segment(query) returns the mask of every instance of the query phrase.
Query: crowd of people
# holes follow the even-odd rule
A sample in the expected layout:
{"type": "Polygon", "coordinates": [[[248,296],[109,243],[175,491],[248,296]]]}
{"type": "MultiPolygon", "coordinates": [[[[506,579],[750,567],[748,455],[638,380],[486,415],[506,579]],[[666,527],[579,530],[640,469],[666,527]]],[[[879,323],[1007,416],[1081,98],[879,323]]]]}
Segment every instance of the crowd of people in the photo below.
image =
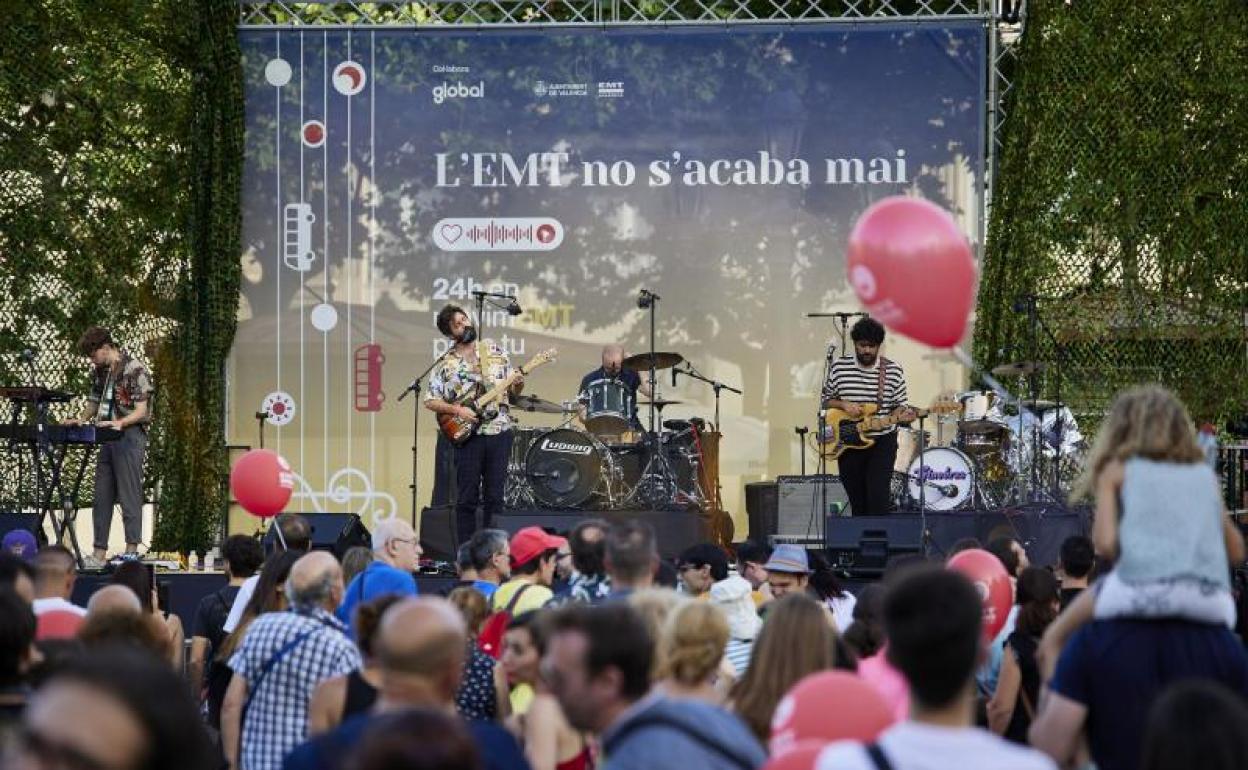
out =
{"type": "Polygon", "coordinates": [[[730,550],[701,542],[664,561],[652,529],[643,522],[584,520],[563,537],[532,526],[516,532],[480,529],[456,553],[459,582],[439,596],[415,574],[423,550],[410,524],[393,518],[375,525],[370,549],[353,549],[341,557],[311,548],[310,525],[295,513],[277,517],[278,547],[266,557],[254,538],[233,535],[223,547],[228,584],[201,601],[189,631],[161,606],[150,572],[141,563],[124,563],[82,608],[72,603],[76,560],[59,545],[0,555],[0,749],[4,768],[350,769],[549,770],[660,768],[738,770],[1098,767],[1102,770],[1248,767],[1248,654],[1236,631],[1238,598],[1231,573],[1244,562],[1244,542],[1228,518],[1184,407],[1164,389],[1144,386],[1121,394],[1106,419],[1078,489],[1096,502],[1092,532],[1065,540],[1055,565],[1036,565],[1016,538],[961,542],[949,553],[893,557],[879,582],[851,587],[818,552],[748,540],[730,550]],[[993,554],[1009,577],[1015,600],[1001,630],[987,638],[981,589],[943,561],[971,547],[993,554]]]}

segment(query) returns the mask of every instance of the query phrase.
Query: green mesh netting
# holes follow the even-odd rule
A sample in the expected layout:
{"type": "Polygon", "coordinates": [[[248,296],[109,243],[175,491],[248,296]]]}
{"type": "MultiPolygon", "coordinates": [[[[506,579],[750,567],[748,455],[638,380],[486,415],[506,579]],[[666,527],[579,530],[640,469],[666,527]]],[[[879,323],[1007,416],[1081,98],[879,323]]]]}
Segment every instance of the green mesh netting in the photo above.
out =
{"type": "MultiPolygon", "coordinates": [[[[1044,335],[1032,350],[1024,316],[1011,310],[1017,294],[1031,291],[1041,296],[1040,313],[1064,347],[1063,397],[1094,423],[1116,390],[1144,380],[1163,383],[1179,393],[1197,419],[1216,419],[1244,409],[1248,399],[1245,359],[1245,311],[1248,301],[1248,6],[1237,0],[1188,3],[1148,0],[1128,4],[1043,2],[1030,4],[1006,125],[979,300],[975,358],[990,365],[1017,357],[1056,361],[1055,343],[1044,335]]],[[[1047,376],[1045,395],[1051,397],[1056,375],[1047,376]]]]}
{"type": "MultiPolygon", "coordinates": [[[[0,30],[0,381],[13,385],[29,381],[85,395],[89,368],[73,347],[82,330],[93,323],[110,327],[121,345],[150,363],[158,389],[147,476],[148,499],[158,501],[153,549],[201,550],[213,535],[224,505],[223,363],[233,338],[239,276],[239,187],[243,142],[241,79],[235,29],[237,5],[229,0],[156,1],[47,0],[14,5],[0,30]],[[39,350],[33,368],[20,364],[16,353],[27,345],[39,350]]],[[[19,482],[16,451],[0,451],[0,510],[32,504],[34,490],[19,482]]],[[[81,411],[82,397],[57,411],[62,417],[81,411]]],[[[90,469],[79,504],[90,504],[90,469]]]]}

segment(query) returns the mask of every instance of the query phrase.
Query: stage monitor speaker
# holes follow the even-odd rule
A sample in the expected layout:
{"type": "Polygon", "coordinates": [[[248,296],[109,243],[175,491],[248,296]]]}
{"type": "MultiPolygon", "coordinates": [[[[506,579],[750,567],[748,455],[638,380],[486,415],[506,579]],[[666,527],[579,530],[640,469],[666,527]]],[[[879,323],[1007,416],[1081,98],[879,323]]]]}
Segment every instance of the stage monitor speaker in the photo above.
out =
{"type": "MultiPolygon", "coordinates": [[[[310,523],[312,549],[330,551],[340,559],[350,547],[361,546],[371,549],[371,534],[358,515],[354,514],[328,513],[300,513],[310,523]]],[[[264,535],[263,544],[266,553],[271,553],[278,542],[275,520],[264,535]]]]}
{"type": "Polygon", "coordinates": [[[851,517],[831,516],[827,518],[826,542],[832,566],[855,577],[876,577],[881,576],[889,559],[897,555],[923,553],[923,523],[921,517],[909,514],[851,517]]]}
{"type": "Polygon", "coordinates": [[[851,512],[846,494],[838,476],[830,474],[803,476],[777,476],[777,513],[775,530],[769,533],[775,540],[792,542],[811,541],[818,545],[820,538],[819,526],[824,519],[848,516],[851,512]]]}

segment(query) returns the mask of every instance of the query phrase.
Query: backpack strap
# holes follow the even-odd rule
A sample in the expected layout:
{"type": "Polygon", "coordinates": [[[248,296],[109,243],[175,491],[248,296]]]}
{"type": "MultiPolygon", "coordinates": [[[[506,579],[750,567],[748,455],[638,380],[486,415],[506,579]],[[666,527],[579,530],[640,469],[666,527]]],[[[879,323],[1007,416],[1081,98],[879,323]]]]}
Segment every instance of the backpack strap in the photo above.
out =
{"type": "Polygon", "coordinates": [[[247,712],[262,683],[275,666],[279,662],[316,631],[318,627],[308,629],[289,640],[270,657],[263,665],[258,673],[254,682],[249,682],[247,698],[242,709],[240,719],[240,731],[245,721],[247,712]]]}
{"type": "Polygon", "coordinates": [[[894,770],[893,766],[884,753],[881,746],[878,742],[873,742],[864,746],[869,758],[877,770],[894,770]]]}
{"type": "Polygon", "coordinates": [[[885,357],[880,356],[879,360],[878,371],[877,400],[877,405],[881,414],[884,409],[884,395],[886,376],[886,369],[889,362],[885,357]]]}
{"type": "Polygon", "coordinates": [[[530,583],[526,583],[518,588],[509,601],[503,611],[510,615],[514,615],[514,609],[525,591],[534,585],[530,583]]]}
{"type": "MultiPolygon", "coordinates": [[[[624,738],[636,731],[650,727],[666,727],[676,730],[708,750],[722,757],[739,770],[755,770],[754,764],[747,758],[732,752],[718,742],[682,722],[670,719],[658,714],[646,714],[630,722],[618,733],[612,736],[610,742],[603,745],[604,753],[609,756],[613,750],[624,738]]],[[[882,770],[893,770],[889,767],[882,770]]]]}

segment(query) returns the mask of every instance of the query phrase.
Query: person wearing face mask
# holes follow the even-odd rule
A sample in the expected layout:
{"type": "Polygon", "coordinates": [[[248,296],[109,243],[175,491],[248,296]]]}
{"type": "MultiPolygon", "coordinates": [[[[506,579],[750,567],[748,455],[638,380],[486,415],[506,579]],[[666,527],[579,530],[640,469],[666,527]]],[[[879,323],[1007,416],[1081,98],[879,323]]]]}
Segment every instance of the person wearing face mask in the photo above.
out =
{"type": "MultiPolygon", "coordinates": [[[[852,418],[862,417],[864,404],[878,405],[876,416],[896,415],[902,423],[912,421],[917,414],[906,405],[907,393],[904,373],[900,365],[882,356],[880,351],[885,335],[884,327],[874,319],[865,316],[851,327],[854,355],[841,357],[832,363],[822,394],[822,408],[843,410],[852,418]]],[[[881,430],[863,434],[875,440],[870,447],[848,450],[838,458],[839,473],[853,515],[888,513],[891,509],[890,494],[891,478],[897,451],[897,425],[891,425],[881,430]]]]}
{"type": "MultiPolygon", "coordinates": [[[[505,350],[490,340],[477,340],[476,330],[464,309],[449,303],[438,312],[436,320],[437,329],[453,343],[453,347],[431,375],[425,406],[435,413],[456,416],[479,423],[475,433],[464,442],[454,447],[456,498],[456,542],[466,542],[477,529],[476,510],[479,501],[484,501],[482,527],[489,528],[503,505],[506,472],[513,438],[511,417],[506,402],[494,402],[480,415],[462,403],[484,393],[514,372],[505,350]]],[[[523,389],[523,377],[518,373],[508,391],[513,397],[523,389]]]]}

